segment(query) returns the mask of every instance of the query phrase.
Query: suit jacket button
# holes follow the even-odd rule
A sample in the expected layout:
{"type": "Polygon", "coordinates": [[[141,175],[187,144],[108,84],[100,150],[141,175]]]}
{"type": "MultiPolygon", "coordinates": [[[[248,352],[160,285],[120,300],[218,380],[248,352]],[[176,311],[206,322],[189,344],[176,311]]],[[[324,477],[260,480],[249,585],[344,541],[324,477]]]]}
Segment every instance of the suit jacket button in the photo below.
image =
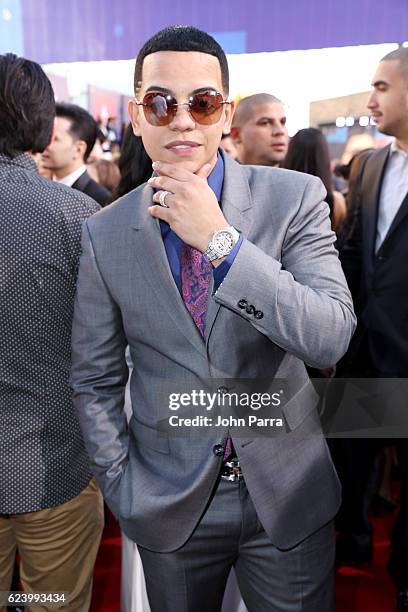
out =
{"type": "Polygon", "coordinates": [[[213,454],[216,456],[222,456],[224,453],[224,448],[222,444],[218,444],[213,447],[213,454]]]}
{"type": "Polygon", "coordinates": [[[229,389],[225,386],[219,386],[217,390],[219,394],[224,395],[224,394],[228,393],[229,389]]]}
{"type": "Polygon", "coordinates": [[[241,299],[237,304],[237,306],[241,309],[243,309],[247,307],[248,303],[245,299],[241,299]]]}
{"type": "Polygon", "coordinates": [[[262,311],[259,310],[255,312],[254,317],[259,320],[263,318],[264,314],[262,311]]]}
{"type": "Polygon", "coordinates": [[[253,305],[249,305],[246,309],[246,312],[250,315],[254,314],[256,311],[255,307],[253,305]]]}

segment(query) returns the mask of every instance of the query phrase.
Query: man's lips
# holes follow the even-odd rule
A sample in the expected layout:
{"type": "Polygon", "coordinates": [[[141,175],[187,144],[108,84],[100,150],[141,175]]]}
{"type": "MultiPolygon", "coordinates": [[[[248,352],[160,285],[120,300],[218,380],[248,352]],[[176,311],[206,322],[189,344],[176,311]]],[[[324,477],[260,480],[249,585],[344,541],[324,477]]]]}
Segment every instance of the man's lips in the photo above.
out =
{"type": "Polygon", "coordinates": [[[191,141],[173,141],[166,145],[165,146],[166,149],[174,151],[186,151],[197,148],[202,145],[199,144],[199,143],[191,141]]]}

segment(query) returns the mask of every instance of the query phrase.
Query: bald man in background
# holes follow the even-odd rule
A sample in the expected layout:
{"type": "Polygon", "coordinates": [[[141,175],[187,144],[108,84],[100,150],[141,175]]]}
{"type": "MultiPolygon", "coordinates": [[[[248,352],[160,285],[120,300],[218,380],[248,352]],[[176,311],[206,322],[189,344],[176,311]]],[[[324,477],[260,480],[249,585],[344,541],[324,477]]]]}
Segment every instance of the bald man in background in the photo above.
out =
{"type": "Polygon", "coordinates": [[[271,166],[279,166],[286,154],[289,140],[286,125],[286,117],[283,103],[273,95],[265,93],[261,93],[245,97],[238,103],[234,117],[231,132],[238,154],[238,161],[243,164],[271,166]]]}

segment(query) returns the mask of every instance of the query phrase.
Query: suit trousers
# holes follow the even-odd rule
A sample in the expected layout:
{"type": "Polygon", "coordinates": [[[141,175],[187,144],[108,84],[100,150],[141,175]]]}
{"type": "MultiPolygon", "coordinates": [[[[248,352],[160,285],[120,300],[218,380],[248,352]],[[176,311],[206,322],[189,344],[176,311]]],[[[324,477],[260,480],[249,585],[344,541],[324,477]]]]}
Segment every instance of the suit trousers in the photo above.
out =
{"type": "Polygon", "coordinates": [[[220,479],[202,518],[189,540],[178,550],[168,553],[153,552],[138,546],[144,569],[151,612],[217,612],[221,610],[224,591],[230,570],[234,567],[241,594],[249,612],[330,612],[333,608],[334,531],[332,520],[293,548],[288,550],[280,550],[273,545],[261,524],[243,479],[233,482],[220,479]]]}
{"type": "MultiPolygon", "coordinates": [[[[27,593],[33,593],[66,591],[68,600],[66,604],[58,608],[76,612],[85,612],[89,610],[92,592],[93,569],[102,533],[104,521],[103,500],[95,479],[92,479],[86,488],[77,496],[71,500],[58,506],[34,512],[11,515],[0,515],[0,591],[8,591],[10,587],[16,550],[20,556],[20,576],[23,590],[27,593]]],[[[33,612],[46,612],[50,608],[36,604],[33,612]]],[[[25,606],[26,612],[31,612],[31,607],[25,606]]]]}

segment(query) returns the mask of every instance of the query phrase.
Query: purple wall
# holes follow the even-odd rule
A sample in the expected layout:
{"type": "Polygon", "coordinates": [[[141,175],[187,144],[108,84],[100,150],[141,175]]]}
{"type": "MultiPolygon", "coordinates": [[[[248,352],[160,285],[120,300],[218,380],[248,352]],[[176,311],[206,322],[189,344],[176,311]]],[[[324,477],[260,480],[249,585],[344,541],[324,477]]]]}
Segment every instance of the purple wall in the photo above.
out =
{"type": "Polygon", "coordinates": [[[133,58],[145,40],[160,28],[176,23],[190,23],[216,35],[228,52],[255,52],[313,48],[403,41],[408,39],[408,0],[176,0],[24,0],[22,4],[23,46],[25,56],[43,63],[50,62],[133,58]]]}

